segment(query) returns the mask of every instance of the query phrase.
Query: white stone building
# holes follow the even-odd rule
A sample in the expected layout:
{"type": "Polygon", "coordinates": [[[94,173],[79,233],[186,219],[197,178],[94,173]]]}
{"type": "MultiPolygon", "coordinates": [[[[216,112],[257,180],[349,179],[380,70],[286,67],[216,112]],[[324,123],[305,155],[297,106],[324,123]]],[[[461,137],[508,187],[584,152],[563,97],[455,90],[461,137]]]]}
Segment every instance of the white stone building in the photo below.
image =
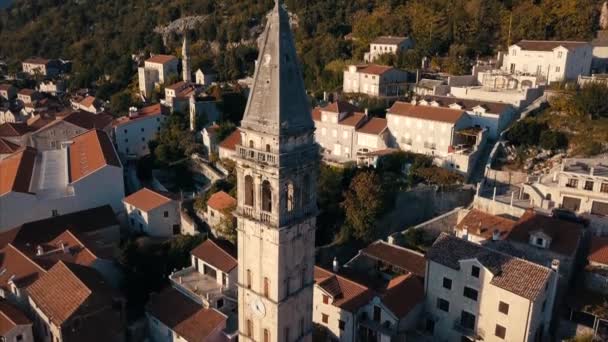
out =
{"type": "Polygon", "coordinates": [[[138,110],[130,110],[128,116],[121,117],[115,120],[112,126],[112,137],[117,151],[122,160],[126,160],[132,158],[139,158],[150,153],[148,142],[156,138],[162,126],[166,119],[167,109],[160,104],[156,104],[142,108],[138,110]]]}
{"type": "Polygon", "coordinates": [[[41,98],[41,95],[36,91],[32,89],[29,89],[25,88],[20,90],[19,90],[17,94],[17,99],[23,104],[30,104],[41,98]]]}
{"type": "Polygon", "coordinates": [[[101,113],[104,109],[102,101],[98,100],[93,96],[88,95],[82,98],[76,98],[71,100],[71,105],[74,110],[80,110],[95,114],[101,113]]]}
{"type": "Polygon", "coordinates": [[[178,76],[178,67],[179,61],[176,57],[169,55],[160,55],[154,55],[144,62],[144,66],[138,68],[139,88],[141,94],[147,97],[150,96],[155,87],[160,84],[163,84],[169,80],[171,76],[178,76]]]}
{"type": "Polygon", "coordinates": [[[408,76],[407,72],[389,66],[371,65],[351,65],[344,71],[343,82],[343,93],[356,93],[363,94],[374,97],[381,97],[402,96],[406,94],[406,84],[408,76]]]}
{"type": "Polygon", "coordinates": [[[211,230],[212,234],[216,237],[222,237],[221,229],[220,226],[228,223],[227,220],[236,226],[236,219],[233,217],[232,212],[236,208],[237,200],[224,191],[220,191],[213,194],[207,201],[207,210],[204,217],[211,230]]]}
{"type": "Polygon", "coordinates": [[[608,215],[608,160],[604,159],[566,159],[548,175],[544,175],[529,184],[524,184],[523,192],[530,198],[532,205],[545,209],[564,208],[579,214],[584,214],[601,217],[608,215]]]}
{"type": "Polygon", "coordinates": [[[593,56],[593,48],[589,42],[569,41],[543,41],[523,40],[510,46],[508,52],[504,55],[504,59],[502,69],[512,74],[519,74],[539,76],[547,83],[558,82],[569,80],[576,80],[579,75],[589,75],[593,56]]]}
{"type": "Polygon", "coordinates": [[[517,118],[517,110],[511,105],[507,103],[456,98],[451,96],[424,96],[419,102],[420,105],[428,105],[459,110],[464,110],[468,115],[471,125],[481,127],[487,129],[488,133],[488,138],[497,140],[502,132],[517,118]]]}
{"type": "Polygon", "coordinates": [[[60,149],[40,152],[30,147],[21,150],[0,161],[0,171],[3,175],[0,184],[0,230],[5,230],[23,223],[109,204],[117,214],[123,210],[124,185],[122,165],[107,135],[103,131],[92,130],[73,138],[71,143],[60,149]]]}
{"type": "Polygon", "coordinates": [[[38,84],[37,89],[39,92],[49,94],[53,96],[57,96],[63,94],[65,91],[65,84],[62,80],[59,79],[55,80],[43,80],[38,84]]]}
{"type": "Polygon", "coordinates": [[[124,198],[123,202],[128,219],[128,224],[133,232],[140,232],[153,237],[169,237],[181,233],[180,203],[168,194],[158,192],[147,188],[144,188],[124,198]]]}
{"type": "Polygon", "coordinates": [[[217,130],[221,127],[215,123],[203,128],[200,133],[202,143],[205,148],[208,155],[217,154],[218,152],[217,130]]]}
{"type": "Polygon", "coordinates": [[[409,37],[387,36],[381,36],[374,39],[370,44],[370,51],[365,53],[364,58],[365,62],[370,63],[374,62],[378,57],[384,54],[398,54],[407,50],[413,47],[413,41],[409,37]]]}
{"type": "Polygon", "coordinates": [[[495,251],[465,240],[442,233],[427,253],[427,265],[425,283],[426,315],[422,323],[428,341],[435,340],[452,340],[473,341],[481,339],[485,341],[541,341],[547,338],[552,315],[557,283],[556,272],[549,268],[495,251]]]}
{"type": "Polygon", "coordinates": [[[60,61],[34,57],[26,59],[22,63],[22,71],[27,74],[33,76],[37,74],[41,76],[48,76],[52,77],[61,73],[61,65],[60,61]]]}
{"type": "Polygon", "coordinates": [[[9,84],[0,84],[0,98],[3,98],[4,100],[11,101],[17,96],[17,91],[15,87],[9,84]]]}
{"type": "Polygon", "coordinates": [[[225,159],[229,159],[234,160],[236,156],[236,146],[242,143],[242,139],[240,130],[236,129],[227,137],[221,142],[219,143],[218,150],[219,158],[220,160],[225,159]]]}
{"type": "Polygon", "coordinates": [[[216,81],[217,77],[217,73],[214,72],[209,70],[204,71],[200,69],[198,69],[195,74],[196,84],[205,86],[209,86],[216,81]]]}
{"type": "Polygon", "coordinates": [[[444,108],[412,101],[412,103],[396,102],[387,112],[386,118],[393,142],[400,149],[428,155],[433,157],[438,165],[466,175],[470,173],[476,162],[481,148],[486,143],[487,129],[474,126],[465,111],[461,109],[444,108]]]}
{"type": "Polygon", "coordinates": [[[33,342],[34,338],[32,328],[32,322],[23,312],[3,299],[0,299],[0,338],[7,342],[33,342]]]}

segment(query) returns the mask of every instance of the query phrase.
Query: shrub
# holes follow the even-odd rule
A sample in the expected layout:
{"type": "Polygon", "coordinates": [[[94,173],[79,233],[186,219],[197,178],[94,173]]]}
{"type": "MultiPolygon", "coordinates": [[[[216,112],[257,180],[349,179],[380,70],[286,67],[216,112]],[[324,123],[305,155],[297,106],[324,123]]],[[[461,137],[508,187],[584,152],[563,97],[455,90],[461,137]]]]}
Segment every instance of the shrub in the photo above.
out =
{"type": "Polygon", "coordinates": [[[544,130],[540,135],[539,143],[542,148],[548,150],[554,150],[567,148],[568,144],[568,138],[564,133],[550,130],[544,130]]]}

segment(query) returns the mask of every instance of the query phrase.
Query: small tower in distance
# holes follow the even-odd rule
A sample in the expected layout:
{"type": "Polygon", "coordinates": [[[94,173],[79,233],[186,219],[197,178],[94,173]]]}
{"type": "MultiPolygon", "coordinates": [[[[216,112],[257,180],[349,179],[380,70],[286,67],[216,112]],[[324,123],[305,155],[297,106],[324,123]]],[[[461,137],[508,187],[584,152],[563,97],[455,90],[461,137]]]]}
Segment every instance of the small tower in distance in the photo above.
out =
{"type": "Polygon", "coordinates": [[[187,32],[185,30],[183,34],[184,36],[182,50],[182,77],[184,82],[190,83],[191,81],[191,74],[190,63],[189,50],[190,46],[187,32]]]}

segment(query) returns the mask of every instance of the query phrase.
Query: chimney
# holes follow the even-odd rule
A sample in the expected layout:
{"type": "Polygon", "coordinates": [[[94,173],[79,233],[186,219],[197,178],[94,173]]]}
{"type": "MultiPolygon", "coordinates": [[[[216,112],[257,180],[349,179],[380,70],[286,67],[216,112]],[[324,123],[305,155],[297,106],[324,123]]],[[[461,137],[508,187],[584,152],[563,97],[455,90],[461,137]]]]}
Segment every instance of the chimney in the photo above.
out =
{"type": "Polygon", "coordinates": [[[334,257],[332,264],[333,268],[333,272],[336,273],[339,271],[339,263],[336,257],[334,257]]]}
{"type": "Polygon", "coordinates": [[[368,108],[365,108],[364,112],[366,117],[367,117],[369,113],[368,108]]]}
{"type": "Polygon", "coordinates": [[[492,236],[492,240],[495,241],[501,240],[500,239],[500,235],[501,235],[499,230],[497,229],[496,228],[493,232],[492,236]]]}
{"type": "Polygon", "coordinates": [[[326,102],[328,101],[328,95],[327,91],[324,91],[323,94],[323,101],[326,102]]]}
{"type": "Polygon", "coordinates": [[[553,259],[551,263],[551,269],[557,273],[559,272],[560,262],[558,259],[553,259]]]}
{"type": "Polygon", "coordinates": [[[44,254],[44,250],[42,246],[40,245],[38,245],[36,249],[36,255],[39,256],[43,255],[44,254]]]}
{"type": "Polygon", "coordinates": [[[68,252],[69,254],[69,249],[68,245],[64,242],[61,242],[60,245],[63,252],[67,254],[68,252]]]}

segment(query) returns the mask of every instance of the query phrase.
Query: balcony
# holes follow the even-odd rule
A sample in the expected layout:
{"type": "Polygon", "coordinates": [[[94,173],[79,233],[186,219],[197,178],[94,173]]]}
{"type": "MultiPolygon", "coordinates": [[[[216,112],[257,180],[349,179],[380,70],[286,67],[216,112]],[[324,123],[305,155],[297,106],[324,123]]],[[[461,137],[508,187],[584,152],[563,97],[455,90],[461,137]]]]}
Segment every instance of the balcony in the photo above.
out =
{"type": "Polygon", "coordinates": [[[243,159],[265,164],[273,166],[278,166],[278,155],[270,152],[266,152],[260,151],[256,149],[251,148],[247,148],[243,146],[237,146],[237,155],[243,159]]]}
{"type": "Polygon", "coordinates": [[[169,278],[174,287],[206,307],[208,307],[221,298],[226,297],[236,302],[237,294],[236,289],[232,289],[217,283],[216,279],[207,275],[198,272],[195,268],[191,266],[172,273],[169,278]]]}
{"type": "Polygon", "coordinates": [[[265,211],[258,211],[256,208],[248,206],[241,206],[237,207],[236,214],[240,216],[268,224],[284,226],[301,219],[305,217],[313,216],[317,215],[317,209],[316,204],[312,200],[311,203],[304,207],[296,208],[291,212],[284,212],[280,218],[273,213],[265,211]]]}

